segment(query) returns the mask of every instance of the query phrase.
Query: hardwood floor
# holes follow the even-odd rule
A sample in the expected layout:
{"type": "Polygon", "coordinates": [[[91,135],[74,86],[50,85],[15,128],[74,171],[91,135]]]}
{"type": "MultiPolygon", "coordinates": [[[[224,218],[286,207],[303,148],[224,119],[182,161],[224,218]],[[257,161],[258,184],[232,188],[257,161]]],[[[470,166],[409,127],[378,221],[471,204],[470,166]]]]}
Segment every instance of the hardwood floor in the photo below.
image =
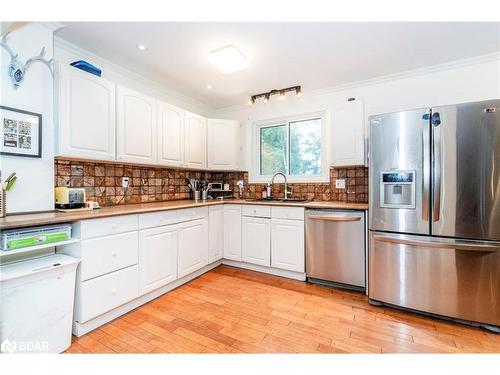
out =
{"type": "Polygon", "coordinates": [[[221,266],[161,297],[79,338],[73,337],[73,343],[66,353],[500,353],[500,336],[480,329],[387,308],[378,308],[369,305],[364,294],[333,289],[226,266],[221,266]]]}

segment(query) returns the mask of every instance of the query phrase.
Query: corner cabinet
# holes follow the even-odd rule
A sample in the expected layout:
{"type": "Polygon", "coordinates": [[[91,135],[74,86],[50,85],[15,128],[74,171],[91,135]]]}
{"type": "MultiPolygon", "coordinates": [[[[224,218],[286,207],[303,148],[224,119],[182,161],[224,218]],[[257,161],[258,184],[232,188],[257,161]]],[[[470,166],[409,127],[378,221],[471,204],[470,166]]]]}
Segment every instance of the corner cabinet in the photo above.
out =
{"type": "Polygon", "coordinates": [[[207,167],[207,119],[199,115],[189,112],[185,112],[185,118],[184,127],[185,125],[184,140],[185,150],[184,152],[185,162],[184,166],[189,168],[206,169],[207,167]]]}
{"type": "Polygon", "coordinates": [[[158,101],[157,106],[158,117],[157,118],[157,130],[158,140],[157,144],[158,150],[158,164],[161,165],[175,167],[180,167],[184,165],[184,110],[164,102],[158,101]]]}
{"type": "Polygon", "coordinates": [[[357,100],[353,100],[332,108],[332,160],[331,165],[336,166],[361,165],[365,164],[364,124],[364,106],[362,101],[357,100]]]}
{"type": "Polygon", "coordinates": [[[62,156],[103,160],[115,160],[115,84],[103,78],[87,73],[68,65],[58,64],[56,68],[56,83],[55,87],[56,95],[56,155],[62,156]]]}
{"type": "Polygon", "coordinates": [[[156,100],[148,96],[136,91],[120,85],[117,85],[117,161],[147,164],[156,164],[157,158],[157,140],[156,135],[157,125],[156,100]]]}
{"type": "Polygon", "coordinates": [[[221,205],[209,207],[209,247],[208,251],[209,255],[209,264],[219,260],[223,258],[224,242],[224,207],[221,205]]]}
{"type": "Polygon", "coordinates": [[[242,262],[242,207],[239,205],[224,205],[224,258],[242,262]]]}
{"type": "Polygon", "coordinates": [[[234,120],[210,119],[208,121],[208,169],[215,170],[239,170],[241,149],[240,130],[240,126],[238,122],[234,120]]]}

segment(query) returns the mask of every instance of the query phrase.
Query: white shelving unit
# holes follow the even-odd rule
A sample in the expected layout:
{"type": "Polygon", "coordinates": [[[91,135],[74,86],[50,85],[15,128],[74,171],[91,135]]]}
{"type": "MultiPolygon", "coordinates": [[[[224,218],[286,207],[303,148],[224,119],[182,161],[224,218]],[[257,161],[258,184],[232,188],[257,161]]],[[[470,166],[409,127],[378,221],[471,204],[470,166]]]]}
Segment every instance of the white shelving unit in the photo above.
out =
{"type": "Polygon", "coordinates": [[[7,256],[9,256],[24,253],[33,252],[33,251],[46,249],[54,247],[66,245],[78,242],[81,240],[78,238],[72,238],[72,239],[64,241],[43,244],[12,250],[0,250],[0,258],[7,256]]]}

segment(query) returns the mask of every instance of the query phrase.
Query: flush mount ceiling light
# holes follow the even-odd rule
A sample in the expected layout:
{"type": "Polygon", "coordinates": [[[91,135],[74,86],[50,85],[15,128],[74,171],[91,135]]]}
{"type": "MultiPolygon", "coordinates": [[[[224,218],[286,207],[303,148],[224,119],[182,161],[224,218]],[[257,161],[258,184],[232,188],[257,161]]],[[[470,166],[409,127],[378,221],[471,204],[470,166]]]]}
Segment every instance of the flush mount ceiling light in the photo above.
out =
{"type": "Polygon", "coordinates": [[[302,96],[302,92],[301,87],[299,84],[298,86],[286,87],[288,88],[280,89],[274,89],[268,92],[258,94],[254,95],[249,99],[248,103],[251,104],[255,103],[257,99],[262,98],[264,103],[268,103],[271,95],[279,95],[279,100],[284,100],[287,92],[294,91],[298,97],[302,96]]]}
{"type": "Polygon", "coordinates": [[[229,74],[246,69],[248,66],[248,62],[246,58],[235,46],[231,45],[226,46],[221,48],[210,52],[209,57],[209,61],[220,71],[225,74],[229,74]]]}

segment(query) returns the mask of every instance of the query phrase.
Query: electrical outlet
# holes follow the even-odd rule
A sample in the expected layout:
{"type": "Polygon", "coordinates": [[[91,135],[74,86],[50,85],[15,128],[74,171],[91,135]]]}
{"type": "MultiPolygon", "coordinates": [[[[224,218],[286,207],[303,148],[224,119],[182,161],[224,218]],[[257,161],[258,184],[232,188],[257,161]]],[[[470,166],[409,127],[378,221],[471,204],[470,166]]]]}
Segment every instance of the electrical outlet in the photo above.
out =
{"type": "Polygon", "coordinates": [[[122,187],[126,189],[127,188],[129,187],[129,182],[130,178],[128,177],[122,177],[122,187]]]}
{"type": "Polygon", "coordinates": [[[345,189],[345,179],[336,179],[335,182],[335,187],[338,189],[345,189]]]}

